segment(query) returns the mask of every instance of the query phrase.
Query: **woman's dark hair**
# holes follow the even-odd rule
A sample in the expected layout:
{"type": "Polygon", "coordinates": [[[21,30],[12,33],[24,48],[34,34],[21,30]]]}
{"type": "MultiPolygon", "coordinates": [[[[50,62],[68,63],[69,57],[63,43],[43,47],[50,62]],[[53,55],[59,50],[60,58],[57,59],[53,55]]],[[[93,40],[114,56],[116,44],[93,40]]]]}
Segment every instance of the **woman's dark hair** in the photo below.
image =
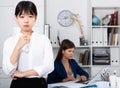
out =
{"type": "Polygon", "coordinates": [[[37,9],[34,3],[30,1],[20,1],[17,5],[15,9],[15,14],[16,18],[19,14],[19,17],[23,12],[29,14],[31,14],[37,16],[37,9]]]}
{"type": "Polygon", "coordinates": [[[56,59],[57,60],[61,60],[63,56],[62,51],[63,50],[65,50],[71,48],[75,48],[75,46],[73,42],[67,39],[65,39],[61,42],[60,47],[58,51],[58,53],[56,59]]]}

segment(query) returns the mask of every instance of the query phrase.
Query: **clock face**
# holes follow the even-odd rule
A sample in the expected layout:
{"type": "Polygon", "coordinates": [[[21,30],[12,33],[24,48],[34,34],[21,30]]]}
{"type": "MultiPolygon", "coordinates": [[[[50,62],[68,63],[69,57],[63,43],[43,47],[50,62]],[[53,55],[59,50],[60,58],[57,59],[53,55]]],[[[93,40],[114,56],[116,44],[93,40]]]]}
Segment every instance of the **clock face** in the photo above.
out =
{"type": "Polygon", "coordinates": [[[72,15],[72,13],[68,10],[62,10],[58,15],[57,20],[60,25],[66,27],[70,26],[73,22],[72,15]]]}

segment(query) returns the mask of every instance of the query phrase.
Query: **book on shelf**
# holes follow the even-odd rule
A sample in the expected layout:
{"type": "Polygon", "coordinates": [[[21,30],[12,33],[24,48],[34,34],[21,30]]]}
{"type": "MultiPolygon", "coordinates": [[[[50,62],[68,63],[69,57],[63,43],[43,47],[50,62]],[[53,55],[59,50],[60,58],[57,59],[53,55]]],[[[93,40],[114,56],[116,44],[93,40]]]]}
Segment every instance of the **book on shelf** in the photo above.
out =
{"type": "Polygon", "coordinates": [[[118,11],[115,11],[114,14],[113,23],[114,25],[118,25],[118,11]]]}
{"type": "Polygon", "coordinates": [[[89,65],[90,63],[90,50],[85,50],[84,53],[80,53],[79,62],[80,63],[83,65],[89,65]]]}
{"type": "Polygon", "coordinates": [[[108,45],[116,45],[114,46],[118,45],[119,38],[119,34],[118,34],[116,29],[114,28],[109,28],[108,31],[108,45]]]}
{"type": "Polygon", "coordinates": [[[79,58],[79,64],[80,62],[83,66],[84,54],[85,53],[80,53],[79,58]]]}
{"type": "Polygon", "coordinates": [[[112,28],[111,33],[111,39],[110,37],[111,41],[110,39],[110,45],[113,45],[114,41],[114,28],[112,28]]]}
{"type": "Polygon", "coordinates": [[[115,46],[118,45],[119,37],[120,37],[118,33],[116,33],[115,36],[115,45],[114,43],[115,46]]]}
{"type": "Polygon", "coordinates": [[[118,25],[118,11],[114,11],[114,13],[111,13],[109,17],[110,19],[109,23],[107,24],[110,25],[118,25]]]}
{"type": "Polygon", "coordinates": [[[115,45],[115,34],[113,34],[112,41],[112,45],[115,45]]]}

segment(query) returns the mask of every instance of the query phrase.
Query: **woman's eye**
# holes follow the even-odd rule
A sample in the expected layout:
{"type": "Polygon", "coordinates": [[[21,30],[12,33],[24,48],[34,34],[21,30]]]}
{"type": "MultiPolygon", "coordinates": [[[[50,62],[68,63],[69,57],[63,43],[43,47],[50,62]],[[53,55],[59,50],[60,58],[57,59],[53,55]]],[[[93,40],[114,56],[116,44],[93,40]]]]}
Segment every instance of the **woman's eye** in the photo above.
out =
{"type": "Polygon", "coordinates": [[[31,18],[33,18],[33,15],[28,16],[31,18]]]}
{"type": "Polygon", "coordinates": [[[24,16],[20,16],[20,18],[24,18],[24,16]]]}

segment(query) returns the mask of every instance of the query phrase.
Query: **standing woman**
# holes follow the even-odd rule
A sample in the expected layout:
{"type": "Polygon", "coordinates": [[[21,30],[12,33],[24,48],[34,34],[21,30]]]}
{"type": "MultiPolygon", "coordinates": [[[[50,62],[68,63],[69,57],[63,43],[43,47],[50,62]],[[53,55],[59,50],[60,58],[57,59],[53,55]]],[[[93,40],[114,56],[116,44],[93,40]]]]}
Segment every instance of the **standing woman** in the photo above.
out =
{"type": "Polygon", "coordinates": [[[39,34],[35,32],[32,30],[37,18],[37,11],[36,7],[34,3],[30,1],[20,1],[17,5],[15,9],[15,14],[16,20],[21,30],[20,31],[20,32],[10,37],[5,41],[3,49],[3,70],[7,75],[12,77],[12,81],[10,87],[11,88],[47,88],[47,83],[45,78],[46,78],[49,73],[53,71],[54,67],[54,63],[52,47],[49,40],[45,35],[39,34]]]}
{"type": "Polygon", "coordinates": [[[49,74],[47,80],[47,81],[49,84],[52,83],[63,82],[72,81],[76,80],[78,74],[79,76],[79,78],[78,79],[82,81],[84,81],[88,80],[89,76],[87,72],[83,70],[73,58],[75,47],[75,46],[72,41],[68,40],[69,39],[64,39],[61,44],[57,55],[56,59],[54,63],[54,67],[55,67],[54,71],[49,74]]]}

